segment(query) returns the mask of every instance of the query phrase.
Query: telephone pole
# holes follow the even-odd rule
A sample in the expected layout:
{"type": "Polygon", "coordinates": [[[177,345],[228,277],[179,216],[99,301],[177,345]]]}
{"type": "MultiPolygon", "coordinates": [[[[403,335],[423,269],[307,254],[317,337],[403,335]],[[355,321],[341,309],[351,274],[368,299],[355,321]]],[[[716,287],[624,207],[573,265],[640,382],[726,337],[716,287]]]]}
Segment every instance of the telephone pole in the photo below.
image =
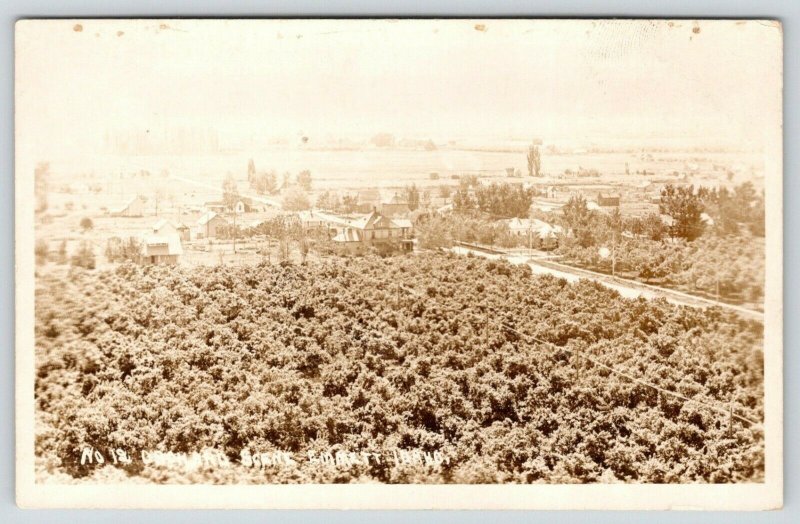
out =
{"type": "Polygon", "coordinates": [[[612,241],[612,277],[615,276],[616,254],[616,230],[614,230],[612,236],[613,240],[612,241]]]}
{"type": "Polygon", "coordinates": [[[233,215],[233,252],[236,253],[236,245],[237,229],[237,225],[236,221],[237,215],[236,209],[234,206],[233,215]]]}

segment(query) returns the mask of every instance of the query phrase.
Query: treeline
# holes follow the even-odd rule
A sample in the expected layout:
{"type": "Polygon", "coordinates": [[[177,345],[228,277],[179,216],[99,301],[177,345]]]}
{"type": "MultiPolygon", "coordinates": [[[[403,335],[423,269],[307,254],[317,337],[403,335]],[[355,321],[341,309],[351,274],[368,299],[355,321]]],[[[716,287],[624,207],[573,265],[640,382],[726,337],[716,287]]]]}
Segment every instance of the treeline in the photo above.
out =
{"type": "Polygon", "coordinates": [[[687,292],[739,303],[752,303],[757,309],[761,309],[764,296],[765,254],[764,243],[741,237],[722,238],[710,236],[700,238],[694,241],[658,242],[646,239],[621,238],[615,245],[608,243],[605,252],[595,246],[586,248],[574,243],[562,242],[557,252],[564,256],[562,262],[605,273],[611,273],[666,287],[677,288],[687,292]]]}
{"type": "Polygon", "coordinates": [[[452,196],[454,211],[461,213],[468,213],[481,212],[497,218],[510,218],[517,217],[522,218],[530,216],[530,209],[536,190],[524,188],[520,185],[500,184],[493,184],[486,186],[478,186],[471,190],[462,186],[452,196]]]}
{"type": "MultiPolygon", "coordinates": [[[[531,242],[528,235],[518,236],[512,234],[505,223],[486,219],[478,216],[449,215],[432,215],[421,220],[415,225],[415,235],[418,240],[418,247],[425,249],[451,248],[459,242],[475,243],[508,248],[517,247],[528,247],[531,242]]],[[[533,247],[538,247],[539,241],[537,236],[533,247]]]]}
{"type": "Polygon", "coordinates": [[[643,217],[623,217],[617,208],[608,213],[591,210],[582,196],[573,196],[562,209],[561,219],[566,233],[559,241],[558,252],[565,256],[564,262],[608,273],[617,273],[646,282],[656,281],[660,284],[727,300],[759,304],[763,301],[764,285],[764,198],[748,181],[732,190],[667,186],[661,192],[660,214],[651,213],[643,217]]]}
{"type": "Polygon", "coordinates": [[[262,195],[270,195],[278,193],[281,189],[285,189],[290,187],[295,184],[304,191],[310,191],[312,186],[313,179],[310,170],[303,170],[297,173],[293,178],[291,173],[287,171],[282,176],[280,181],[276,170],[261,171],[256,168],[254,160],[248,160],[247,177],[248,183],[251,189],[262,195]]]}

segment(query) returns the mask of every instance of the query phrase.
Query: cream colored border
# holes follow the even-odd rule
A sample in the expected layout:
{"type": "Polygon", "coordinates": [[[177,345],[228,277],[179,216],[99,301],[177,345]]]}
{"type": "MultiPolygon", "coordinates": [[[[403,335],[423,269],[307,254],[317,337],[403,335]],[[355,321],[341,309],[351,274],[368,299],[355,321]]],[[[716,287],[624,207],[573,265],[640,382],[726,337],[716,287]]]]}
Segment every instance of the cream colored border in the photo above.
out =
{"type": "MultiPolygon", "coordinates": [[[[746,510],[773,509],[781,507],[783,498],[783,440],[782,347],[783,343],[782,290],[782,73],[781,80],[771,87],[765,80],[765,88],[771,90],[771,106],[763,109],[775,117],[774,133],[767,137],[766,192],[767,245],[765,319],[765,402],[766,478],[764,484],[714,485],[272,485],[268,486],[80,485],[37,485],[34,481],[34,307],[34,260],[33,167],[29,150],[32,144],[23,138],[35,136],[35,130],[27,127],[26,111],[34,108],[18,106],[15,113],[16,319],[16,483],[17,505],[27,508],[214,508],[448,509],[669,509],[746,510]]],[[[777,22],[765,21],[765,60],[774,60],[776,71],[782,71],[782,30],[777,22]]],[[[21,87],[19,80],[24,61],[20,60],[25,31],[34,25],[53,21],[23,21],[16,24],[16,94],[18,103],[21,87]]],[[[237,21],[202,21],[206,24],[227,24],[234,32],[237,21]]],[[[347,23],[370,24],[374,21],[362,20],[347,23]]],[[[521,22],[492,20],[492,24],[521,22]]],[[[648,24],[652,21],[642,20],[634,23],[648,24]]],[[[67,19],[57,23],[75,23],[67,19]]]]}

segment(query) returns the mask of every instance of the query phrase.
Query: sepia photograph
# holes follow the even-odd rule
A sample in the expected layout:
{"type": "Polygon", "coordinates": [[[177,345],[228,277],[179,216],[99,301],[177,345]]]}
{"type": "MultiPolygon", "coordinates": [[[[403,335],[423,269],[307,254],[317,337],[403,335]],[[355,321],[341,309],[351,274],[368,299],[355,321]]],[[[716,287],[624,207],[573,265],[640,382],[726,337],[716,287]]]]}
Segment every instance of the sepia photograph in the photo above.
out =
{"type": "Polygon", "coordinates": [[[782,27],[771,20],[463,19],[42,19],[17,22],[15,52],[17,502],[30,507],[148,507],[443,508],[772,509],[782,501],[782,27]]]}

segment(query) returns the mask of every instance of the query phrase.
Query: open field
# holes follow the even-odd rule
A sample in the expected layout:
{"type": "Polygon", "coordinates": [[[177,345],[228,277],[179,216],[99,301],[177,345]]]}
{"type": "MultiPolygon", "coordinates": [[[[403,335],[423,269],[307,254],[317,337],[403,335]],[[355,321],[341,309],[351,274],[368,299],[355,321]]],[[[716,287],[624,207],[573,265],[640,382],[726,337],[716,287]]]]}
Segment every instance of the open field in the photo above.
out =
{"type": "MultiPolygon", "coordinates": [[[[294,175],[305,168],[311,171],[315,189],[349,190],[372,187],[391,189],[413,183],[422,186],[435,186],[450,182],[453,175],[476,174],[482,177],[506,179],[506,168],[518,168],[522,174],[526,173],[525,149],[511,150],[477,150],[446,148],[434,151],[393,149],[334,150],[278,147],[249,153],[225,153],[201,156],[123,156],[99,155],[90,161],[51,160],[52,170],[60,183],[78,183],[90,180],[101,180],[109,191],[128,194],[152,189],[152,180],[136,180],[129,175],[146,169],[156,179],[164,172],[203,181],[219,188],[228,171],[238,179],[242,190],[246,189],[247,162],[252,157],[258,170],[273,170],[280,176],[287,171],[294,175]],[[440,180],[430,180],[430,173],[438,173],[440,180]]],[[[737,173],[732,182],[739,183],[746,179],[754,179],[759,187],[759,176],[764,176],[761,155],[746,153],[696,152],[652,153],[618,152],[577,152],[547,154],[542,155],[542,170],[547,176],[543,183],[566,170],[597,169],[602,176],[602,184],[634,184],[675,173],[686,173],[698,183],[708,184],[713,179],[724,179],[725,170],[733,168],[737,173]],[[648,171],[649,176],[636,175],[636,171],[648,171]],[[625,173],[627,163],[630,174],[625,173]]],[[[176,187],[176,193],[201,196],[197,188],[176,187]]],[[[601,180],[577,179],[575,183],[597,183],[601,180]]]]}

